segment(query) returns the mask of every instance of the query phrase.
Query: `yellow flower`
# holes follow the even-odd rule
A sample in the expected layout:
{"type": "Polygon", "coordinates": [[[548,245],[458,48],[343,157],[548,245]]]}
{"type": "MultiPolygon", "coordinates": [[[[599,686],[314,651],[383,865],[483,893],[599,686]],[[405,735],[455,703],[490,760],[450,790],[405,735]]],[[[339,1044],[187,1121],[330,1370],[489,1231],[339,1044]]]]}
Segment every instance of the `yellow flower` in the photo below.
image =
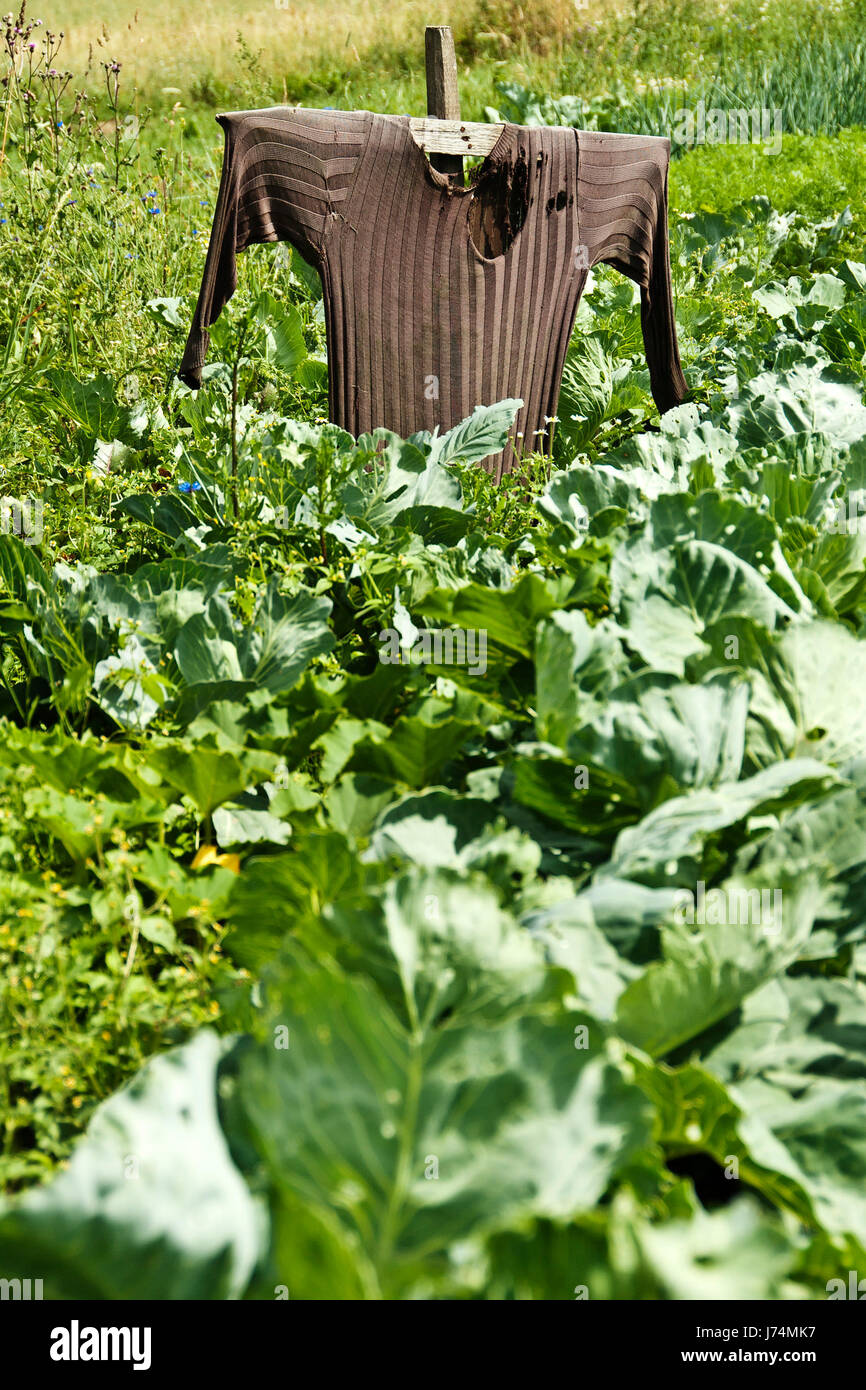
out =
{"type": "Polygon", "coordinates": [[[216,845],[202,845],[193,859],[191,867],[195,870],[203,868],[211,864],[227,867],[237,875],[240,871],[240,859],[237,853],[220,853],[216,845]]]}

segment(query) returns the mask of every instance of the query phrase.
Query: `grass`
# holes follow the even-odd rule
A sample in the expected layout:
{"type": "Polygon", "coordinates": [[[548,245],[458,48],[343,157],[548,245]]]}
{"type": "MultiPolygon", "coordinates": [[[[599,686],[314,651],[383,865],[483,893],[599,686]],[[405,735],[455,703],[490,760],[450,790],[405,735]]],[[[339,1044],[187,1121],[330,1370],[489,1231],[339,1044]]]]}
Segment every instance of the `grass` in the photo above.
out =
{"type": "MultiPolygon", "coordinates": [[[[234,38],[240,31],[252,51],[262,50],[271,73],[306,70],[331,64],[351,69],[374,49],[391,47],[408,51],[419,37],[419,16],[424,12],[416,0],[397,0],[386,8],[360,7],[342,0],[287,0],[256,0],[238,4],[228,0],[182,0],[178,5],[161,0],[144,7],[135,0],[120,0],[110,7],[79,0],[44,6],[47,24],[65,30],[69,65],[82,70],[91,47],[119,59],[147,92],[157,92],[164,84],[188,84],[205,74],[231,81],[234,69],[234,38]]],[[[437,7],[437,21],[453,24],[465,23],[473,8],[472,0],[448,0],[437,7]]]]}
{"type": "Polygon", "coordinates": [[[861,224],[866,198],[866,130],[849,128],[834,135],[784,135],[780,155],[769,158],[756,146],[718,146],[692,150],[672,165],[670,184],[671,207],[676,212],[685,213],[706,204],[723,212],[743,200],[763,193],[779,211],[798,211],[815,220],[842,211],[847,204],[861,224]]]}
{"type": "MultiPolygon", "coordinates": [[[[433,10],[415,0],[396,0],[387,7],[359,7],[340,0],[288,0],[284,9],[274,0],[238,5],[226,0],[156,0],[145,9],[133,0],[121,0],[108,12],[87,0],[53,0],[41,12],[50,28],[64,31],[67,66],[99,86],[99,61],[107,57],[123,62],[125,78],[156,104],[170,104],[177,96],[186,102],[231,103],[239,93],[257,91],[269,99],[424,112],[423,33],[426,23],[447,23],[453,26],[459,55],[461,91],[466,115],[479,115],[496,74],[551,92],[576,91],[593,96],[639,74],[645,79],[729,80],[735,85],[778,63],[780,78],[815,44],[826,42],[829,74],[838,56],[831,45],[863,30],[864,0],[833,0],[822,6],[811,0],[582,0],[536,0],[522,5],[506,0],[444,0],[433,10]],[[240,34],[248,58],[239,62],[236,40],[240,34]]],[[[833,86],[822,81],[822,89],[832,97],[833,86]]],[[[807,71],[796,80],[811,85],[807,71]]]]}

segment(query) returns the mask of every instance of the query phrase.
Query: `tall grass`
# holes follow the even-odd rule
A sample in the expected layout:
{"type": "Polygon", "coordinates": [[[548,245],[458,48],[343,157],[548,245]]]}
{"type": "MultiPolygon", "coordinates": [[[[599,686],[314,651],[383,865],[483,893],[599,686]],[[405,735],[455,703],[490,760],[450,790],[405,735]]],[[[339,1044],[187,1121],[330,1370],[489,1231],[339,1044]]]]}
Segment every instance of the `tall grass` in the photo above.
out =
{"type": "Polygon", "coordinates": [[[392,0],[388,6],[359,5],[351,0],[152,0],[146,8],[136,0],[50,0],[40,11],[51,29],[64,29],[64,54],[68,66],[98,85],[100,58],[112,57],[123,63],[125,80],[135,83],[153,105],[176,101],[237,105],[237,95],[256,91],[261,99],[424,111],[423,32],[426,23],[450,23],[456,34],[465,114],[475,116],[489,99],[491,77],[502,73],[543,90],[596,95],[638,75],[649,80],[670,78],[734,80],[742,63],[753,69],[791,66],[808,77],[808,53],[866,36],[866,0],[575,0],[442,0],[433,8],[416,0],[392,0]],[[238,35],[245,55],[239,62],[238,35]]]}
{"type": "Polygon", "coordinates": [[[535,92],[518,84],[499,83],[499,112],[508,118],[529,123],[537,121],[643,134],[671,135],[676,126],[677,113],[703,102],[706,109],[768,111],[779,116],[782,132],[802,134],[832,134],[847,127],[866,126],[866,36],[831,38],[825,35],[797,48],[794,52],[767,60],[743,56],[689,79],[614,80],[613,90],[585,97],[535,92]]]}

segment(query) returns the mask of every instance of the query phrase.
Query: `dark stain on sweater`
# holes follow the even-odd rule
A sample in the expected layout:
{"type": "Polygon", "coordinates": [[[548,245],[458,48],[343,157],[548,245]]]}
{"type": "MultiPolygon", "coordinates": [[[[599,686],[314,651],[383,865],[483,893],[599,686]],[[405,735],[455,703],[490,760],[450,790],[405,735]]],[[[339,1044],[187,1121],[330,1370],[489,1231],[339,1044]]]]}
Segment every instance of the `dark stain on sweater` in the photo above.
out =
{"type": "Polygon", "coordinates": [[[473,188],[469,214],[470,232],[475,247],[484,258],[491,259],[504,254],[525,222],[529,203],[528,194],[529,173],[525,152],[522,148],[514,160],[503,160],[482,174],[473,188]]]}

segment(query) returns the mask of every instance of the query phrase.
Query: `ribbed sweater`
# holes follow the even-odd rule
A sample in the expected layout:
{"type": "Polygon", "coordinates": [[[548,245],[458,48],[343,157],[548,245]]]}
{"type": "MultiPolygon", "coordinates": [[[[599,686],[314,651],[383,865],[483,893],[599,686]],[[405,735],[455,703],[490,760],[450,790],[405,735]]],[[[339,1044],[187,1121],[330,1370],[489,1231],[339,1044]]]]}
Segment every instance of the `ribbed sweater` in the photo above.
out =
{"type": "Polygon", "coordinates": [[[381,425],[405,436],[422,429],[445,431],[481,405],[509,397],[523,400],[510,444],[484,464],[498,478],[511,470],[525,447],[549,452],[566,351],[589,268],[604,261],[640,285],[642,330],[653,396],[661,412],[679,403],[688,389],[680,367],[672,300],[667,218],[669,140],[661,138],[507,124],[466,188],[453,185],[431,166],[404,116],[280,107],[217,116],[225,132],[224,162],[200,293],[179,373],[185,384],[198,389],[208,345],[208,330],[237,286],[236,254],[251,244],[287,240],[321,273],[328,346],[330,419],[355,436],[381,425]]]}

